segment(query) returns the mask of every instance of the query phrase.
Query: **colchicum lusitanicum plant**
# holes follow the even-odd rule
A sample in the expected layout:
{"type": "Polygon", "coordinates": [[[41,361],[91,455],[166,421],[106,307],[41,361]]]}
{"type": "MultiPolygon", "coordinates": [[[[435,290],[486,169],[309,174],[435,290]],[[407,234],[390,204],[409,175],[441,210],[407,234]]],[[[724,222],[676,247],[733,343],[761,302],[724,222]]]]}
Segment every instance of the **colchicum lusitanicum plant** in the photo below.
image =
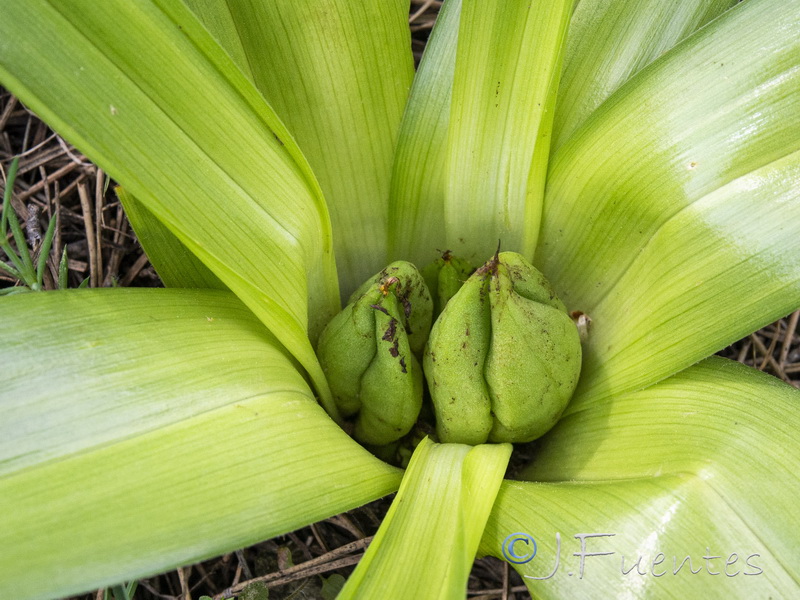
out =
{"type": "Polygon", "coordinates": [[[343,598],[461,598],[476,554],[510,559],[536,598],[654,597],[795,597],[799,591],[800,400],[796,389],[740,365],[707,355],[800,306],[800,0],[446,1],[416,74],[410,50],[406,3],[393,0],[227,0],[107,0],[88,9],[78,0],[6,0],[0,7],[0,82],[122,184],[119,196],[167,290],[98,289],[12,295],[2,299],[0,428],[0,596],[20,598],[55,597],[135,578],[267,539],[398,490],[379,532],[339,596],[343,598]],[[379,459],[344,431],[374,445],[406,430],[419,403],[421,420],[436,418],[436,433],[417,446],[405,471],[379,459]],[[436,318],[422,354],[407,288],[420,277],[407,263],[422,271],[436,318]],[[332,342],[342,301],[371,279],[344,307],[354,320],[353,363],[343,360],[332,342]],[[503,479],[513,442],[538,436],[533,460],[516,481],[503,479]],[[590,316],[592,326],[579,349],[565,313],[590,316]],[[399,411],[385,421],[372,372],[399,411]],[[464,340],[460,328],[475,319],[481,340],[464,340]],[[483,361],[469,370],[457,341],[483,361]],[[580,350],[582,364],[575,392],[565,404],[580,350]],[[358,378],[336,382],[331,370],[358,378]]]}

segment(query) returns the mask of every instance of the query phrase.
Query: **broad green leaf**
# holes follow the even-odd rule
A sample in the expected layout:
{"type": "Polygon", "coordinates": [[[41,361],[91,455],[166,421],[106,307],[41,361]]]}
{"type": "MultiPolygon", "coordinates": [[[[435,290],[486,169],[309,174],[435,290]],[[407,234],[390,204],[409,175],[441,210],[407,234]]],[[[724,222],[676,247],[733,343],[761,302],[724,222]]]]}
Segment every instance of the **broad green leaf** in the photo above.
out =
{"type": "Polygon", "coordinates": [[[278,0],[264,3],[250,0],[228,0],[225,7],[209,8],[206,0],[192,0],[208,26],[237,59],[239,44],[243,51],[243,67],[290,130],[316,173],[328,204],[334,231],[334,246],[344,298],[368,277],[383,268],[387,262],[388,202],[392,160],[401,119],[413,75],[407,0],[364,1],[342,0],[278,0]]]}
{"type": "Polygon", "coordinates": [[[537,260],[569,308],[591,311],[610,290],[663,223],[694,202],[734,180],[796,151],[800,146],[800,120],[795,118],[800,104],[800,1],[752,0],[735,7],[660,58],[623,85],[552,158],[537,260]]]}
{"type": "Polygon", "coordinates": [[[390,201],[390,255],[393,260],[407,260],[422,267],[440,256],[446,249],[444,235],[444,208],[447,180],[446,168],[451,96],[456,57],[461,0],[447,0],[442,6],[432,31],[415,77],[401,126],[394,162],[390,201]]]}
{"type": "Polygon", "coordinates": [[[645,386],[690,365],[730,343],[800,307],[800,150],[734,180],[699,199],[664,223],[606,297],[591,311],[592,323],[588,342],[584,347],[584,361],[580,385],[582,399],[568,405],[567,412],[577,410],[594,399],[645,386]]]}
{"type": "Polygon", "coordinates": [[[583,0],[575,9],[569,27],[553,128],[553,150],[557,149],[621,84],[683,39],[737,3],[737,0],[583,0]]]}
{"type": "Polygon", "coordinates": [[[504,474],[511,452],[511,444],[470,446],[459,444],[435,444],[426,438],[415,450],[396,497],[372,543],[340,594],[339,599],[365,598],[463,599],[470,571],[485,524],[504,474]]]}
{"type": "Polygon", "coordinates": [[[641,387],[666,376],[800,305],[800,282],[796,190],[800,138],[800,5],[798,1],[753,0],[736,6],[638,73],[609,98],[552,158],[536,261],[569,309],[584,311],[593,319],[582,386],[598,386],[598,392],[609,394],[641,387]],[[614,356],[624,348],[632,354],[619,361],[614,356]]]}
{"type": "Polygon", "coordinates": [[[308,370],[325,402],[330,395],[309,341],[339,307],[329,220],[321,193],[304,159],[278,117],[186,7],[175,0],[132,1],[110,0],[87,9],[80,1],[14,0],[4,3],[0,29],[0,80],[48,122],[105,169],[145,206],[264,322],[308,370]],[[132,35],[121,33],[121,22],[132,35]]]}
{"type": "Polygon", "coordinates": [[[166,287],[210,289],[229,290],[194,254],[193,255],[167,227],[130,194],[120,187],[116,187],[115,192],[121,203],[139,241],[160,278],[166,287]]]}
{"type": "Polygon", "coordinates": [[[447,146],[445,214],[447,248],[478,265],[495,252],[499,240],[504,250],[513,250],[531,256],[535,247],[541,213],[541,200],[548,155],[554,103],[561,67],[562,50],[572,7],[572,0],[519,0],[501,3],[464,0],[460,17],[447,146]]]}
{"type": "Polygon", "coordinates": [[[5,598],[52,598],[141,577],[248,545],[375,499],[397,488],[401,474],[360,449],[323,411],[289,357],[251,312],[230,293],[217,291],[115,289],[58,292],[3,298],[3,386],[0,390],[0,546],[13,550],[0,553],[0,595],[5,598]]]}
{"type": "MultiPolygon", "coordinates": [[[[800,392],[773,378],[724,359],[712,358],[648,389],[592,405],[564,419],[544,439],[526,476],[537,483],[507,482],[501,488],[481,545],[482,552],[502,557],[502,542],[513,533],[527,533],[535,539],[538,550],[531,560],[515,567],[524,575],[548,579],[525,581],[536,598],[593,598],[610,596],[666,598],[791,598],[800,594],[800,569],[796,560],[800,535],[800,509],[796,500],[800,491],[800,446],[796,435],[800,422],[800,392]],[[585,537],[585,553],[611,553],[581,558],[580,534],[614,534],[600,537],[585,537]],[[560,562],[556,569],[557,533],[561,543],[560,562]]],[[[532,543],[517,542],[512,550],[524,560],[532,553],[532,543]]]]}
{"type": "Polygon", "coordinates": [[[185,4],[190,7],[197,17],[225,50],[247,78],[253,81],[253,76],[250,63],[248,62],[246,52],[242,44],[242,40],[237,30],[232,12],[234,8],[232,2],[215,0],[184,0],[185,4]]]}

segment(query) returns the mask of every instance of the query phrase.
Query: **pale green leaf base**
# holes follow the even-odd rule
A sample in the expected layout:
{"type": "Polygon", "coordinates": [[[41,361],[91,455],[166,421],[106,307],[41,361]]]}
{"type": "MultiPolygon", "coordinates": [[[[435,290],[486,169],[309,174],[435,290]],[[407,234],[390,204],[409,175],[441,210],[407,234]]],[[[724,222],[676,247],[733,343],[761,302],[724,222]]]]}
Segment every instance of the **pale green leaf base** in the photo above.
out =
{"type": "Polygon", "coordinates": [[[507,483],[502,487],[480,548],[486,553],[501,556],[501,542],[507,535],[520,531],[533,535],[539,545],[537,556],[517,569],[524,575],[546,577],[555,567],[556,533],[560,534],[562,544],[560,569],[548,580],[525,580],[537,598],[593,598],[613,595],[640,598],[792,598],[800,595],[800,570],[796,559],[800,550],[800,477],[800,444],[796,435],[800,425],[800,392],[773,378],[724,359],[712,358],[648,389],[595,404],[565,418],[545,437],[535,460],[524,475],[537,483],[507,483]],[[613,537],[587,539],[587,552],[615,552],[611,556],[586,557],[584,577],[580,579],[579,540],[573,536],[582,533],[615,533],[613,537]],[[621,573],[623,554],[627,571],[641,554],[640,569],[647,575],[621,573]],[[695,576],[685,569],[673,575],[686,555],[691,555],[695,576]],[[723,557],[705,562],[703,555],[723,557]]]}
{"type": "Polygon", "coordinates": [[[121,289],[56,292],[3,300],[4,385],[0,393],[0,548],[0,598],[54,598],[152,574],[257,542],[373,500],[396,489],[401,473],[372,457],[340,430],[318,405],[301,375],[256,318],[231,294],[210,291],[121,289]]]}
{"type": "Polygon", "coordinates": [[[340,595],[338,600],[383,598],[446,599],[459,600],[464,598],[469,574],[482,532],[504,474],[511,451],[511,444],[470,446],[459,444],[436,444],[426,438],[416,449],[397,495],[370,547],[340,595]]]}

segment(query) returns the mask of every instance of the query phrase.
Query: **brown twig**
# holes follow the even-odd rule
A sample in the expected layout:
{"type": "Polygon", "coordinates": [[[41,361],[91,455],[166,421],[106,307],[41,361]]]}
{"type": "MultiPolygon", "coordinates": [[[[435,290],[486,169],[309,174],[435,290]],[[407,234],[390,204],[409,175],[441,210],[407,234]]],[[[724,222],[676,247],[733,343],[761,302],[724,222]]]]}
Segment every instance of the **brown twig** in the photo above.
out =
{"type": "Polygon", "coordinates": [[[96,261],[95,270],[97,277],[95,287],[102,284],[101,278],[103,274],[103,254],[102,256],[103,241],[102,234],[104,226],[104,211],[103,207],[104,201],[104,183],[105,177],[103,171],[98,168],[96,172],[95,185],[95,238],[96,250],[94,260],[96,261]]]}
{"type": "Polygon", "coordinates": [[[135,262],[120,282],[120,286],[125,287],[131,284],[132,281],[138,276],[140,272],[149,262],[148,257],[143,253],[135,262]]]}
{"type": "MultiPolygon", "coordinates": [[[[177,569],[177,573],[181,589],[181,600],[192,600],[186,578],[186,573],[183,568],[177,569]]],[[[187,566],[186,570],[190,570],[192,568],[187,566]]]]}
{"type": "Polygon", "coordinates": [[[99,275],[97,271],[97,261],[96,257],[98,249],[96,244],[97,240],[95,236],[94,227],[91,211],[91,206],[86,185],[80,184],[78,189],[83,215],[84,226],[86,231],[86,238],[88,247],[89,261],[90,283],[91,287],[98,287],[99,275]]]}
{"type": "Polygon", "coordinates": [[[797,310],[789,316],[787,327],[781,348],[778,361],[782,368],[785,367],[789,352],[800,317],[800,310],[797,310]]]}
{"type": "Polygon", "coordinates": [[[367,547],[373,538],[369,537],[346,544],[327,553],[292,567],[248,580],[225,590],[214,598],[220,600],[224,598],[239,594],[247,586],[257,582],[265,583],[270,588],[290,583],[308,577],[358,563],[363,554],[352,556],[347,555],[367,547]]]}
{"type": "Polygon", "coordinates": [[[756,334],[751,334],[750,338],[751,338],[756,348],[765,356],[766,360],[763,366],[766,366],[766,362],[768,362],[776,374],[785,381],[790,381],[783,369],[777,362],[774,357],[756,334]]]}
{"type": "Polygon", "coordinates": [[[310,527],[313,535],[317,543],[322,549],[324,552],[328,552],[329,548],[325,542],[323,537],[320,533],[317,524],[312,524],[310,527]]]}
{"type": "Polygon", "coordinates": [[[346,514],[337,515],[326,520],[326,521],[342,528],[352,534],[354,538],[358,539],[366,537],[366,535],[360,527],[346,514]]]}
{"type": "MultiPolygon", "coordinates": [[[[502,595],[505,589],[494,589],[474,591],[468,591],[467,595],[473,600],[494,600],[502,595]]],[[[519,593],[527,593],[528,591],[525,585],[520,585],[509,588],[508,592],[516,594],[519,593]]]]}
{"type": "Polygon", "coordinates": [[[13,111],[16,106],[18,101],[15,96],[11,96],[3,111],[0,115],[0,131],[5,130],[7,124],[13,111]]]}
{"type": "Polygon", "coordinates": [[[509,576],[509,564],[505,561],[503,564],[502,595],[502,600],[508,600],[509,576]]]}
{"type": "Polygon", "coordinates": [[[79,167],[80,165],[73,162],[69,162],[64,166],[52,173],[45,179],[38,182],[23,192],[19,194],[20,200],[24,200],[37,193],[52,182],[57,180],[79,167]]]}
{"type": "Polygon", "coordinates": [[[437,0],[425,0],[421,7],[409,17],[409,24],[413,23],[429,9],[437,0]]]}
{"type": "MultiPolygon", "coordinates": [[[[778,335],[771,336],[771,340],[769,348],[766,350],[766,354],[761,364],[758,368],[760,370],[764,370],[769,358],[773,358],[774,351],[777,345],[778,335]]],[[[780,325],[780,321],[774,325],[779,329],[780,325]]]]}

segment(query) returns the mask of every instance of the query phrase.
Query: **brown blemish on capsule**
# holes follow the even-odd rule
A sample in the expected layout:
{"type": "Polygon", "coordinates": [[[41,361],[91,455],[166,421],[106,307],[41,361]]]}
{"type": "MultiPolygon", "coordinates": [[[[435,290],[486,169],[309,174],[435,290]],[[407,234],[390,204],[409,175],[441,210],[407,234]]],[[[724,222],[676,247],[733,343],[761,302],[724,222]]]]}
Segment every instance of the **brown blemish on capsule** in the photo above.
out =
{"type": "Polygon", "coordinates": [[[380,305],[372,304],[370,307],[383,313],[390,317],[388,310],[381,306],[380,305]]]}
{"type": "Polygon", "coordinates": [[[412,306],[410,300],[408,299],[409,293],[408,291],[407,293],[403,295],[398,298],[401,303],[403,307],[404,314],[407,320],[409,319],[412,311],[412,306]]]}
{"type": "Polygon", "coordinates": [[[382,337],[383,341],[390,341],[395,339],[397,321],[392,318],[390,322],[389,326],[382,337]]]}
{"type": "MultiPolygon", "coordinates": [[[[399,341],[396,336],[397,330],[397,319],[391,318],[388,326],[382,337],[382,341],[393,342],[389,349],[389,353],[393,358],[397,358],[399,355],[399,341]]],[[[388,315],[388,313],[381,307],[375,307],[380,309],[388,315]]]]}

